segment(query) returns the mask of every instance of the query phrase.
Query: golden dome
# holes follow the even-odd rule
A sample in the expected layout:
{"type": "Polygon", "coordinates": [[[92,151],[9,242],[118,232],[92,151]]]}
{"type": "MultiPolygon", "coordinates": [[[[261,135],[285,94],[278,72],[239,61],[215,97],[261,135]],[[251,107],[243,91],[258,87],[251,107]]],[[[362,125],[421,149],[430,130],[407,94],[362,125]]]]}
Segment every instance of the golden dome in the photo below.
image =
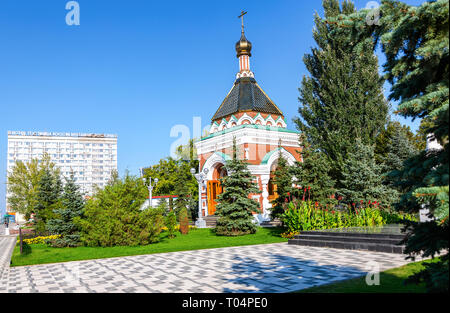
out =
{"type": "Polygon", "coordinates": [[[245,55],[251,56],[251,52],[252,46],[251,42],[247,40],[245,36],[243,30],[239,41],[236,43],[235,47],[237,54],[238,59],[240,57],[238,56],[245,55]]]}

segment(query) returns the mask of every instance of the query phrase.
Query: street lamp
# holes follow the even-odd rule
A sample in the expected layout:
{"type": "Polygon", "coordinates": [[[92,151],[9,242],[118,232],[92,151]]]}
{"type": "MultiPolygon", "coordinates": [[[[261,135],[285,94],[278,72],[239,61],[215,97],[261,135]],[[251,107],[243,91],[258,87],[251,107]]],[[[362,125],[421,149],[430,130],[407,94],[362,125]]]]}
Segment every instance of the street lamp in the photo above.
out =
{"type": "MultiPolygon", "coordinates": [[[[149,190],[149,206],[151,209],[152,205],[152,191],[154,187],[155,187],[158,182],[158,178],[155,178],[154,181],[153,185],[152,183],[152,177],[149,177],[148,192],[149,190]]],[[[141,169],[142,179],[145,185],[145,178],[143,174],[143,169],[141,169]]]]}
{"type": "Polygon", "coordinates": [[[199,193],[198,214],[198,218],[196,222],[196,227],[201,228],[205,228],[206,226],[206,222],[202,217],[202,201],[201,197],[202,191],[202,186],[207,177],[208,170],[206,167],[203,171],[203,173],[201,172],[197,174],[196,175],[196,170],[193,168],[191,168],[190,172],[196,179],[199,185],[199,193]]]}

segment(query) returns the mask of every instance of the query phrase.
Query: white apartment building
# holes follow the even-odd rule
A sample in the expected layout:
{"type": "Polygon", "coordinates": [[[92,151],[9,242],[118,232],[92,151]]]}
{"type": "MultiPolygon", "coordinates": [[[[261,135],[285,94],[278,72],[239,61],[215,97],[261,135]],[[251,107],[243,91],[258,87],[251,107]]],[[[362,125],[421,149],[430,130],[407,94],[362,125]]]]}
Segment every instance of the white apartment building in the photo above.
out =
{"type": "MultiPolygon", "coordinates": [[[[73,173],[77,183],[80,187],[80,191],[88,195],[92,194],[94,185],[102,187],[107,183],[111,176],[111,172],[117,169],[117,135],[105,134],[67,133],[43,132],[17,131],[8,131],[7,166],[7,176],[17,160],[27,162],[34,158],[40,159],[44,153],[47,153],[60,170],[61,175],[68,178],[73,170],[73,173]]],[[[8,212],[8,192],[6,195],[6,207],[8,212]]]]}

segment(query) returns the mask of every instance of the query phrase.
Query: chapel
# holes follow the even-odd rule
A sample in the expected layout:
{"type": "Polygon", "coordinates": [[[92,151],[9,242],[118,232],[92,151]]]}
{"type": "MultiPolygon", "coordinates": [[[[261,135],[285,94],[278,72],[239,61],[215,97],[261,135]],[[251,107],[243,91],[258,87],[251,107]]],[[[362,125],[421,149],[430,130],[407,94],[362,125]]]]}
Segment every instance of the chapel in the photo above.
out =
{"type": "Polygon", "coordinates": [[[244,32],[243,15],[242,16],[241,37],[235,45],[236,55],[239,66],[239,71],[230,90],[212,117],[209,134],[195,143],[199,162],[199,170],[206,175],[206,179],[201,189],[201,217],[214,216],[217,196],[223,191],[219,179],[228,173],[224,163],[233,156],[233,139],[236,142],[238,157],[247,161],[249,170],[254,176],[261,193],[249,196],[260,202],[259,212],[254,212],[255,217],[259,223],[270,219],[271,201],[277,197],[274,175],[280,154],[291,166],[296,160],[301,161],[299,135],[297,131],[287,129],[286,121],[282,111],[268,96],[255,80],[255,76],[250,67],[250,60],[252,49],[252,44],[246,37],[244,32]]]}

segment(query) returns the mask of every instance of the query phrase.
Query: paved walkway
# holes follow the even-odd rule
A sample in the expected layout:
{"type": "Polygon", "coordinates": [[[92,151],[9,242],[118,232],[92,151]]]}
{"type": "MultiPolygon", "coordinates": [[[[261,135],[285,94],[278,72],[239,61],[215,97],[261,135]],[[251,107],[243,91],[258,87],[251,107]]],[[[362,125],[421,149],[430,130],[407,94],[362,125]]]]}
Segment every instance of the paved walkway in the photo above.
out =
{"type": "Polygon", "coordinates": [[[9,269],[10,261],[11,257],[16,241],[16,236],[4,236],[4,234],[0,235],[0,288],[2,288],[2,279],[3,275],[7,273],[9,269]]]}
{"type": "Polygon", "coordinates": [[[365,275],[369,269],[367,263],[371,261],[378,262],[381,271],[390,268],[400,266],[407,263],[403,255],[374,252],[288,245],[287,243],[270,244],[189,251],[82,261],[8,268],[0,279],[0,292],[173,292],[201,293],[206,292],[288,292],[334,281],[365,275]]]}

